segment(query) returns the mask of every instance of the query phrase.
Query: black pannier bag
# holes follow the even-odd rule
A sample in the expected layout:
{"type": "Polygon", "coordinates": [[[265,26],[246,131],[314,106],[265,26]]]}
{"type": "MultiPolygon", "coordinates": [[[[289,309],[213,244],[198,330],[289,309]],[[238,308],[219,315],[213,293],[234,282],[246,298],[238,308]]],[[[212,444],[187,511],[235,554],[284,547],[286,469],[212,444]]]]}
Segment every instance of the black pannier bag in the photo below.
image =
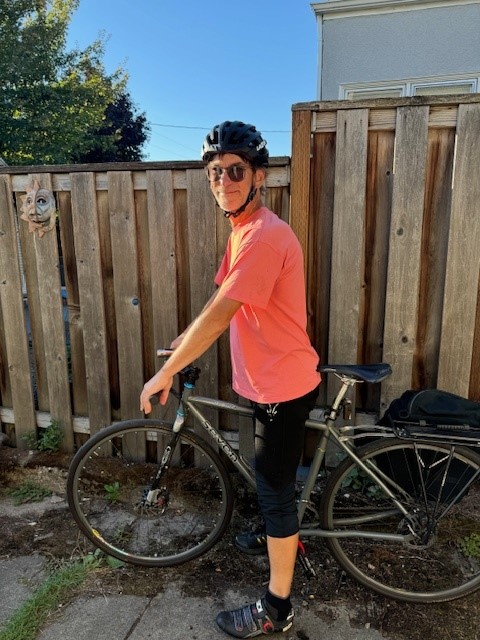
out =
{"type": "MultiPolygon", "coordinates": [[[[399,398],[392,401],[379,423],[384,426],[393,428],[397,437],[431,443],[451,442],[461,446],[480,447],[480,404],[449,392],[435,389],[405,391],[399,398]]],[[[419,483],[419,479],[414,472],[415,462],[413,452],[410,460],[405,460],[405,451],[399,451],[379,463],[385,472],[395,479],[397,483],[410,493],[420,494],[423,490],[419,483]]],[[[448,502],[452,492],[458,493],[459,484],[467,486],[474,472],[458,460],[453,459],[451,463],[447,481],[442,490],[441,500],[448,502]]],[[[432,470],[428,483],[424,486],[429,498],[435,499],[444,480],[443,475],[443,466],[439,465],[442,471],[436,474],[435,469],[439,453],[434,451],[422,450],[423,464],[431,466],[432,470]]]]}
{"type": "MultiPolygon", "coordinates": [[[[379,424],[392,427],[399,426],[403,423],[428,427],[456,426],[463,427],[465,431],[480,430],[480,403],[465,398],[448,392],[436,389],[427,389],[418,391],[412,390],[405,391],[400,397],[392,401],[379,424]]],[[[453,428],[452,432],[461,431],[453,428]]]]}

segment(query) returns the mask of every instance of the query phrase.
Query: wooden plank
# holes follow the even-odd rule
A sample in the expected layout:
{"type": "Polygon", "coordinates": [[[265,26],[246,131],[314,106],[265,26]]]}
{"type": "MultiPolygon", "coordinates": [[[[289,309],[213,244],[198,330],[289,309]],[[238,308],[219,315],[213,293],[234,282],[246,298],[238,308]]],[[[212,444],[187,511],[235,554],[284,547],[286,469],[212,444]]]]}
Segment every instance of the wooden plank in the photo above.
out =
{"type": "MultiPolygon", "coordinates": [[[[193,169],[203,170],[203,162],[192,161],[184,163],[136,163],[136,170],[132,173],[134,190],[144,191],[147,187],[146,171],[171,172],[173,177],[174,190],[187,189],[186,165],[193,169]]],[[[52,172],[52,184],[55,192],[71,191],[71,175],[78,172],[95,172],[96,191],[108,191],[108,185],[107,170],[109,163],[99,165],[76,165],[47,167],[48,171],[52,172]],[[68,173],[59,173],[64,170],[68,170],[68,173]]],[[[289,158],[285,157],[270,158],[266,187],[289,187],[290,181],[290,175],[289,158]]],[[[21,173],[23,167],[9,168],[8,174],[12,174],[13,191],[24,191],[28,183],[28,175],[21,173]]],[[[120,170],[122,163],[110,165],[109,171],[120,170]]],[[[0,165],[0,174],[4,173],[0,165]]]]}
{"type": "Polygon", "coordinates": [[[479,282],[479,289],[477,295],[476,325],[473,343],[472,356],[472,364],[469,391],[468,396],[472,399],[480,402],[480,280],[479,282]]]}
{"type": "MultiPolygon", "coordinates": [[[[307,280],[307,303],[308,331],[314,347],[319,355],[320,362],[324,364],[328,362],[328,347],[330,300],[330,285],[334,196],[335,173],[335,136],[331,134],[315,134],[313,148],[311,194],[311,222],[310,243],[307,280]]],[[[326,385],[321,385],[318,402],[321,406],[326,404],[326,385]]]]}
{"type": "MultiPolygon", "coordinates": [[[[216,208],[213,197],[203,171],[193,170],[187,172],[187,184],[188,247],[190,266],[190,299],[191,319],[195,318],[202,310],[205,304],[215,290],[214,278],[217,270],[216,229],[218,217],[220,225],[225,223],[221,213],[216,208]]],[[[202,370],[198,388],[201,394],[214,396],[218,394],[218,345],[216,342],[199,360],[199,365],[202,370]]]]}
{"type": "Polygon", "coordinates": [[[456,157],[453,180],[452,207],[450,221],[447,265],[438,379],[438,387],[466,396],[469,392],[469,384],[472,367],[478,367],[478,363],[473,362],[472,358],[479,284],[480,258],[480,157],[478,151],[480,147],[480,104],[459,105],[456,157]]]}
{"type": "Polygon", "coordinates": [[[412,388],[435,388],[437,383],[446,267],[448,256],[448,238],[450,221],[453,165],[456,133],[453,129],[429,129],[425,197],[419,290],[418,324],[413,369],[412,388]]]}
{"type": "Polygon", "coordinates": [[[115,309],[121,408],[121,419],[133,418],[141,415],[139,408],[139,396],[144,383],[143,377],[141,321],[141,310],[139,293],[138,264],[136,236],[135,211],[132,180],[130,172],[111,172],[108,176],[109,182],[108,201],[109,205],[115,309]]]}
{"type": "Polygon", "coordinates": [[[336,143],[335,188],[332,246],[329,354],[329,361],[339,363],[356,362],[358,354],[360,296],[363,284],[363,262],[366,179],[368,131],[368,110],[353,110],[338,113],[338,119],[336,143]]]}
{"type": "MultiPolygon", "coordinates": [[[[369,131],[367,177],[365,229],[365,262],[363,295],[361,299],[360,318],[359,361],[366,363],[380,362],[383,358],[384,322],[390,224],[393,175],[394,133],[389,131],[369,131]]],[[[356,406],[371,411],[377,411],[380,403],[380,385],[357,385],[356,406]]]]}
{"type": "Polygon", "coordinates": [[[108,192],[96,190],[96,211],[97,209],[102,274],[103,294],[105,314],[108,363],[110,395],[112,418],[121,419],[121,409],[118,352],[117,329],[115,311],[115,304],[114,281],[110,219],[108,192]]]}
{"type": "Polygon", "coordinates": [[[66,309],[68,320],[69,354],[69,367],[71,375],[73,414],[86,415],[88,411],[88,406],[84,348],[84,338],[81,320],[78,286],[78,281],[75,254],[74,231],[72,223],[71,193],[67,192],[56,193],[61,243],[61,261],[63,281],[66,291],[66,309]]]}
{"type": "Polygon", "coordinates": [[[148,226],[150,242],[150,259],[154,341],[155,347],[169,346],[171,342],[177,335],[177,322],[178,310],[176,289],[177,285],[175,231],[174,196],[172,172],[147,171],[148,226]]]}
{"type": "MultiPolygon", "coordinates": [[[[2,311],[3,326],[5,333],[5,343],[11,396],[16,425],[15,434],[17,448],[24,448],[28,446],[26,441],[21,437],[35,430],[36,423],[34,408],[34,400],[30,367],[28,340],[26,323],[23,305],[22,286],[19,262],[18,242],[11,188],[11,181],[9,176],[0,176],[0,303],[2,311]]],[[[2,369],[7,372],[7,365],[2,369]]]]}
{"type": "Polygon", "coordinates": [[[455,106],[460,103],[467,104],[474,104],[480,102],[480,93],[474,94],[458,94],[460,95],[449,94],[438,96],[421,96],[390,98],[373,98],[355,101],[344,100],[334,101],[317,101],[297,103],[292,105],[292,112],[301,111],[336,111],[356,109],[371,109],[380,108],[384,109],[410,107],[422,107],[430,105],[439,106],[447,106],[451,105],[455,106]]]}
{"type": "Polygon", "coordinates": [[[417,327],[420,260],[425,184],[428,128],[428,107],[403,107],[398,110],[396,133],[392,206],[385,318],[384,359],[392,365],[393,375],[382,384],[382,408],[385,408],[392,399],[411,386],[417,327]]]}
{"type": "MultiPolygon", "coordinates": [[[[51,416],[59,423],[63,433],[62,449],[69,452],[73,451],[74,446],[68,363],[59,267],[59,254],[55,228],[41,237],[35,233],[32,233],[36,261],[37,279],[44,344],[44,354],[47,365],[48,396],[51,416]]],[[[32,182],[36,179],[43,188],[52,190],[51,178],[49,174],[32,174],[30,178],[32,182]]]]}
{"type": "MultiPolygon", "coordinates": [[[[152,316],[152,328],[154,352],[151,354],[153,370],[157,370],[162,364],[156,356],[156,349],[162,347],[168,347],[177,335],[178,327],[177,278],[177,250],[175,240],[175,210],[173,180],[172,171],[147,171],[147,191],[150,281],[152,316]]],[[[168,419],[174,419],[174,406],[166,412],[160,408],[154,408],[157,414],[161,411],[161,416],[168,419]]]]}
{"type": "Polygon", "coordinates": [[[292,149],[291,172],[291,193],[290,224],[298,238],[304,254],[305,274],[306,278],[309,257],[308,254],[309,246],[308,242],[309,230],[310,195],[310,165],[311,143],[311,115],[309,111],[298,111],[293,114],[292,123],[292,149]]]}
{"type": "MultiPolygon", "coordinates": [[[[375,108],[371,107],[369,114],[369,131],[394,131],[396,127],[396,123],[397,113],[396,108],[375,108]]],[[[457,105],[449,105],[445,106],[432,106],[429,113],[429,129],[438,128],[455,128],[457,123],[457,117],[458,109],[457,105]]],[[[335,132],[337,127],[337,112],[328,110],[315,113],[313,132],[318,133],[335,132]]]]}
{"type": "MultiPolygon", "coordinates": [[[[10,379],[8,372],[8,361],[6,345],[6,336],[4,322],[3,323],[2,305],[0,301],[0,405],[2,404],[6,406],[12,406],[13,400],[12,402],[10,379]]],[[[1,427],[1,420],[0,422],[0,429],[1,427]]]]}
{"type": "MultiPolygon", "coordinates": [[[[35,404],[40,411],[50,411],[49,403],[47,373],[47,364],[44,354],[45,352],[40,308],[41,304],[39,292],[35,251],[32,234],[28,230],[28,225],[24,220],[19,220],[18,229],[20,245],[25,277],[26,296],[24,300],[28,317],[32,372],[34,376],[35,404]]],[[[17,213],[22,207],[21,194],[17,194],[16,205],[17,213]]]]}
{"type": "Polygon", "coordinates": [[[94,173],[72,174],[72,221],[75,240],[75,252],[78,282],[78,291],[81,323],[83,330],[88,411],[91,435],[111,422],[109,385],[108,358],[106,336],[106,327],[103,292],[101,253],[94,173]]]}

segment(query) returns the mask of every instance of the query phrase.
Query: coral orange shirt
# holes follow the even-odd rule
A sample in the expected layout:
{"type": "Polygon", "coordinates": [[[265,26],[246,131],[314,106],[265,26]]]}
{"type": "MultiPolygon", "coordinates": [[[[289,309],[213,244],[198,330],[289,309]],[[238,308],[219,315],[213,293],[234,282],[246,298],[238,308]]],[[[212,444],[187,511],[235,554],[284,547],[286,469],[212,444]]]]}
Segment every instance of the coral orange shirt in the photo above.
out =
{"type": "Polygon", "coordinates": [[[317,371],[318,357],[310,342],[306,329],[306,306],[303,261],[303,254],[298,240],[290,227],[264,206],[244,221],[233,227],[224,257],[215,279],[216,283],[227,297],[243,303],[230,323],[230,342],[232,365],[233,388],[239,395],[260,403],[271,403],[282,402],[300,397],[313,390],[321,381],[317,371]]]}

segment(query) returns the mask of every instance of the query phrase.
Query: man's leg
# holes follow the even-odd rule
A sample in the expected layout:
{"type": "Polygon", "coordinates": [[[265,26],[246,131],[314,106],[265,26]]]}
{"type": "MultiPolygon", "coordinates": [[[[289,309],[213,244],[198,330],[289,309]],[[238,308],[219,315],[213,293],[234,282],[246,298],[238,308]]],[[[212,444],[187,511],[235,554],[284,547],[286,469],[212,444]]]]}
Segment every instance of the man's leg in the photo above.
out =
{"type": "Polygon", "coordinates": [[[217,624],[228,634],[238,638],[249,638],[268,633],[286,631],[292,626],[294,614],[290,600],[290,594],[298,546],[298,522],[295,498],[295,483],[296,469],[301,455],[305,421],[315,401],[317,389],[298,400],[270,405],[256,405],[256,475],[259,503],[266,523],[267,543],[270,567],[270,579],[268,592],[255,603],[232,611],[223,611],[217,617],[217,624]]]}
{"type": "Polygon", "coordinates": [[[269,591],[274,595],[280,598],[285,598],[289,597],[293,578],[298,546],[298,533],[285,538],[275,538],[267,535],[267,543],[270,568],[270,572],[269,591]]]}

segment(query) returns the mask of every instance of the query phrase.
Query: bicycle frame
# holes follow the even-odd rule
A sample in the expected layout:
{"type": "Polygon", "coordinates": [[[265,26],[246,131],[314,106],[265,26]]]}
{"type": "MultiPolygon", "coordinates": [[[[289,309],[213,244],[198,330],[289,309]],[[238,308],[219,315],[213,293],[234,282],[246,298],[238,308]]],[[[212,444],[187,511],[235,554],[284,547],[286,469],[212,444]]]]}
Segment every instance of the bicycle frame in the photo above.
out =
{"type": "MultiPolygon", "coordinates": [[[[388,496],[399,511],[407,517],[408,511],[399,501],[374,469],[361,461],[348,441],[334,425],[336,419],[344,403],[348,390],[356,384],[357,380],[344,376],[338,376],[342,384],[332,404],[325,422],[310,417],[306,422],[306,427],[321,432],[321,437],[307,475],[298,506],[298,514],[300,525],[300,535],[311,537],[356,537],[386,539],[398,542],[406,542],[412,535],[391,534],[362,531],[332,531],[316,528],[302,528],[302,522],[319,472],[325,456],[328,441],[332,439],[380,488],[388,496]]],[[[219,447],[252,488],[256,488],[254,472],[250,464],[240,455],[236,453],[228,442],[203,414],[199,407],[205,407],[238,415],[253,418],[254,412],[253,408],[226,401],[194,395],[195,382],[185,382],[181,396],[175,391],[174,395],[180,400],[173,428],[174,435],[183,429],[188,412],[192,415],[206,432],[211,440],[219,447]]]]}

